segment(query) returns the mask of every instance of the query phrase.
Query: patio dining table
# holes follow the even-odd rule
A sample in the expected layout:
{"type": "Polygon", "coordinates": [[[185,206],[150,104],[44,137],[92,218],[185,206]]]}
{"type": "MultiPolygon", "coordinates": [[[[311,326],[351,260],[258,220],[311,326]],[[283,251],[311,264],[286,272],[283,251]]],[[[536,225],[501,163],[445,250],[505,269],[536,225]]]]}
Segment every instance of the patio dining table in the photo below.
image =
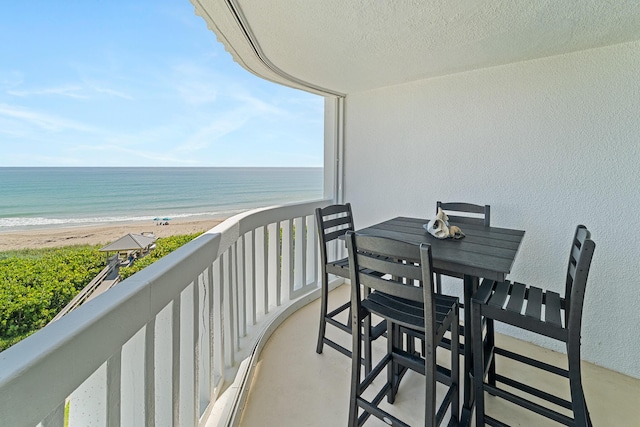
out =
{"type": "MultiPolygon", "coordinates": [[[[471,296],[478,286],[480,278],[503,281],[510,272],[525,231],[479,225],[450,223],[460,227],[466,236],[460,239],[437,239],[427,232],[423,226],[429,220],[417,218],[397,217],[356,231],[359,233],[387,237],[416,244],[416,258],[419,258],[419,247],[422,242],[431,245],[433,267],[434,271],[441,274],[463,278],[464,294],[464,319],[471,319],[471,296]]],[[[474,403],[472,379],[473,365],[471,328],[467,326],[464,330],[464,392],[461,425],[469,425],[474,403]]]]}

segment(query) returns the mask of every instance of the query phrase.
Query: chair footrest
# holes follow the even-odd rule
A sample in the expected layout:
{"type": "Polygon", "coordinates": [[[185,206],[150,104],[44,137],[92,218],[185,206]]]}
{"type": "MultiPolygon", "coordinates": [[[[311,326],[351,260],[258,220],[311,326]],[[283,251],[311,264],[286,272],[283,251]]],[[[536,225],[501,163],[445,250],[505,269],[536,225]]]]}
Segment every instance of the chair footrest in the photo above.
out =
{"type": "Polygon", "coordinates": [[[326,318],[326,322],[346,332],[351,333],[351,325],[346,325],[339,321],[331,318],[326,318]]]}
{"type": "Polygon", "coordinates": [[[350,301],[343,304],[337,308],[333,310],[325,315],[329,318],[332,318],[350,308],[350,301]]]}
{"type": "Polygon", "coordinates": [[[337,308],[328,313],[325,317],[325,321],[330,324],[346,332],[351,333],[351,328],[350,319],[347,319],[347,323],[344,323],[334,318],[335,316],[340,314],[346,310],[350,309],[350,302],[348,302],[343,304],[337,308]]]}
{"type": "Polygon", "coordinates": [[[410,426],[377,406],[388,393],[390,385],[386,384],[373,399],[372,402],[370,402],[361,397],[357,397],[357,405],[366,411],[358,418],[357,425],[363,425],[370,415],[373,415],[384,422],[390,425],[402,427],[410,427],[410,426]]]}
{"type": "Polygon", "coordinates": [[[326,344],[343,354],[350,358],[351,358],[352,352],[339,344],[325,337],[323,340],[324,344],[326,344]]]}
{"type": "MultiPolygon", "coordinates": [[[[483,389],[494,396],[502,398],[515,404],[562,424],[567,425],[573,425],[574,421],[572,418],[520,396],[500,388],[485,383],[483,385],[483,389]]],[[[504,382],[504,377],[496,375],[496,380],[505,384],[521,390],[527,392],[514,385],[514,383],[521,384],[515,381],[504,382]]],[[[542,394],[548,394],[537,389],[536,390],[542,394]]],[[[534,394],[535,395],[544,399],[544,397],[534,394]]],[[[531,387],[525,386],[526,389],[531,387]]]]}
{"type": "Polygon", "coordinates": [[[495,419],[487,415],[485,415],[484,421],[486,425],[488,425],[494,427],[510,427],[510,426],[495,419]]]}
{"type": "Polygon", "coordinates": [[[569,371],[559,367],[522,355],[496,346],[494,349],[494,353],[511,359],[546,371],[569,379],[569,371]]]}
{"type": "MultiPolygon", "coordinates": [[[[327,345],[331,347],[350,358],[352,357],[352,352],[339,344],[325,337],[323,341],[327,345]]],[[[366,367],[366,362],[364,358],[361,359],[361,364],[365,365],[366,367]]]]}
{"type": "Polygon", "coordinates": [[[551,394],[539,389],[529,386],[518,381],[496,374],[495,377],[496,381],[539,398],[547,401],[551,403],[568,409],[572,408],[571,402],[551,394]]]}

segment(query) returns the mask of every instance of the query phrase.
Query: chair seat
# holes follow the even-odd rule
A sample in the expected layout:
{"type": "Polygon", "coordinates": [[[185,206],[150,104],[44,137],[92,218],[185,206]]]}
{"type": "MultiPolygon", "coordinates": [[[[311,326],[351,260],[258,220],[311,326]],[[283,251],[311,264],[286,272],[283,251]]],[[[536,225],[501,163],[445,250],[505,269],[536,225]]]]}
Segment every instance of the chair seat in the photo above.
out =
{"type": "MultiPolygon", "coordinates": [[[[392,320],[394,323],[420,331],[424,333],[424,310],[423,305],[417,302],[394,296],[391,296],[379,291],[374,291],[362,301],[362,306],[381,317],[392,320]]],[[[456,307],[458,303],[458,298],[444,295],[435,295],[436,321],[438,328],[435,333],[438,338],[442,337],[449,328],[454,317],[456,307]]]]}
{"type": "Polygon", "coordinates": [[[326,273],[346,278],[350,277],[349,276],[349,263],[348,258],[343,258],[338,260],[326,263],[326,273]]]}
{"type": "Polygon", "coordinates": [[[484,280],[473,297],[472,302],[484,305],[482,311],[484,316],[522,328],[562,341],[567,341],[567,329],[562,325],[564,301],[557,292],[547,291],[537,287],[527,286],[521,283],[501,282],[489,280],[484,280]]]}

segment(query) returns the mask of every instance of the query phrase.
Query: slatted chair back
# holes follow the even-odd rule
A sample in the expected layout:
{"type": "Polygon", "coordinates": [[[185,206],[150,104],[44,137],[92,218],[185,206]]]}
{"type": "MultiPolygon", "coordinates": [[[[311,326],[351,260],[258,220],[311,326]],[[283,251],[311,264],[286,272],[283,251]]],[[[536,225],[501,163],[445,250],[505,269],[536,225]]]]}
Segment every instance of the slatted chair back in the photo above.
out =
{"type": "MultiPolygon", "coordinates": [[[[320,355],[326,344],[350,358],[352,354],[350,349],[339,343],[332,335],[327,336],[327,324],[331,325],[339,330],[351,334],[351,320],[348,314],[351,305],[350,300],[344,301],[337,307],[330,309],[329,296],[329,274],[345,278],[349,278],[349,261],[347,257],[339,258],[337,249],[345,243],[336,241],[348,231],[354,231],[353,216],[350,203],[345,204],[336,204],[316,209],[315,213],[320,250],[322,280],[321,285],[320,318],[316,351],[320,355]]],[[[375,339],[383,333],[385,329],[377,329],[371,334],[370,339],[366,344],[364,361],[366,373],[371,369],[371,345],[370,341],[375,339]]]]}
{"type": "Polygon", "coordinates": [[[584,225],[578,225],[575,232],[573,240],[568,264],[566,282],[564,302],[565,327],[571,331],[580,331],[581,327],[583,306],[587,280],[595,247],[595,243],[591,240],[590,233],[584,225]]]}
{"type": "Polygon", "coordinates": [[[411,306],[407,306],[407,312],[396,321],[403,326],[424,330],[428,336],[433,336],[433,329],[435,322],[435,311],[433,299],[433,293],[431,249],[430,245],[423,244],[420,248],[420,259],[416,259],[416,245],[382,237],[362,235],[354,233],[347,233],[347,243],[349,250],[351,267],[351,280],[362,285],[358,286],[352,286],[352,301],[362,301],[363,286],[371,291],[378,291],[387,295],[401,298],[418,303],[424,307],[424,325],[417,325],[411,306]]]}
{"type": "Polygon", "coordinates": [[[462,202],[445,202],[437,201],[437,208],[441,208],[448,215],[450,222],[465,224],[475,224],[479,225],[490,226],[490,205],[480,205],[462,202]],[[475,214],[474,216],[464,215],[465,214],[475,214]]]}
{"type": "Polygon", "coordinates": [[[410,369],[425,376],[425,426],[440,425],[448,412],[451,425],[457,425],[459,402],[459,369],[458,298],[434,294],[431,246],[423,243],[417,251],[417,245],[384,237],[347,232],[346,237],[349,256],[351,282],[352,342],[353,353],[351,387],[348,426],[362,426],[372,414],[390,425],[408,425],[379,405],[386,395],[388,404],[393,404],[405,371],[410,369]],[[387,322],[387,352],[363,379],[360,365],[361,341],[367,341],[367,325],[372,315],[379,316],[387,322]],[[448,330],[451,335],[450,369],[436,365],[436,348],[441,345],[448,330]],[[443,383],[448,389],[440,404],[436,405],[436,381],[443,383]],[[421,356],[414,349],[414,337],[424,340],[423,350],[421,356]],[[374,380],[386,372],[387,380],[384,386],[374,380]],[[379,389],[369,401],[367,390],[369,386],[379,389]],[[364,340],[359,336],[364,331],[364,340]]]}
{"type": "MultiPolygon", "coordinates": [[[[328,255],[330,243],[343,236],[349,230],[354,231],[354,224],[352,211],[350,203],[338,204],[328,206],[324,208],[316,208],[316,216],[317,227],[320,240],[320,252],[322,269],[325,270],[327,264],[332,261],[328,255]]],[[[348,278],[348,271],[345,271],[346,274],[348,278]]]]}

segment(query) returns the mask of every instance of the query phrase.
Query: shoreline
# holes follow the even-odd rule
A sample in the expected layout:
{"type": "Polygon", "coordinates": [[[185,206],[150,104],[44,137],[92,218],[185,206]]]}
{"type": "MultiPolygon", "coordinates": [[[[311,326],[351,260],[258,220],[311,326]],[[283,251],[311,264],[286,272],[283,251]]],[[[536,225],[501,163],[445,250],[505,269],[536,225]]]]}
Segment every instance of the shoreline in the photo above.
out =
{"type": "Polygon", "coordinates": [[[16,231],[0,231],[0,251],[27,249],[51,248],[76,245],[107,245],[129,233],[138,234],[145,232],[153,232],[156,237],[166,237],[176,235],[192,234],[207,231],[225,220],[212,218],[196,220],[171,220],[168,225],[158,225],[153,221],[135,221],[109,224],[66,227],[55,227],[16,231]]]}

